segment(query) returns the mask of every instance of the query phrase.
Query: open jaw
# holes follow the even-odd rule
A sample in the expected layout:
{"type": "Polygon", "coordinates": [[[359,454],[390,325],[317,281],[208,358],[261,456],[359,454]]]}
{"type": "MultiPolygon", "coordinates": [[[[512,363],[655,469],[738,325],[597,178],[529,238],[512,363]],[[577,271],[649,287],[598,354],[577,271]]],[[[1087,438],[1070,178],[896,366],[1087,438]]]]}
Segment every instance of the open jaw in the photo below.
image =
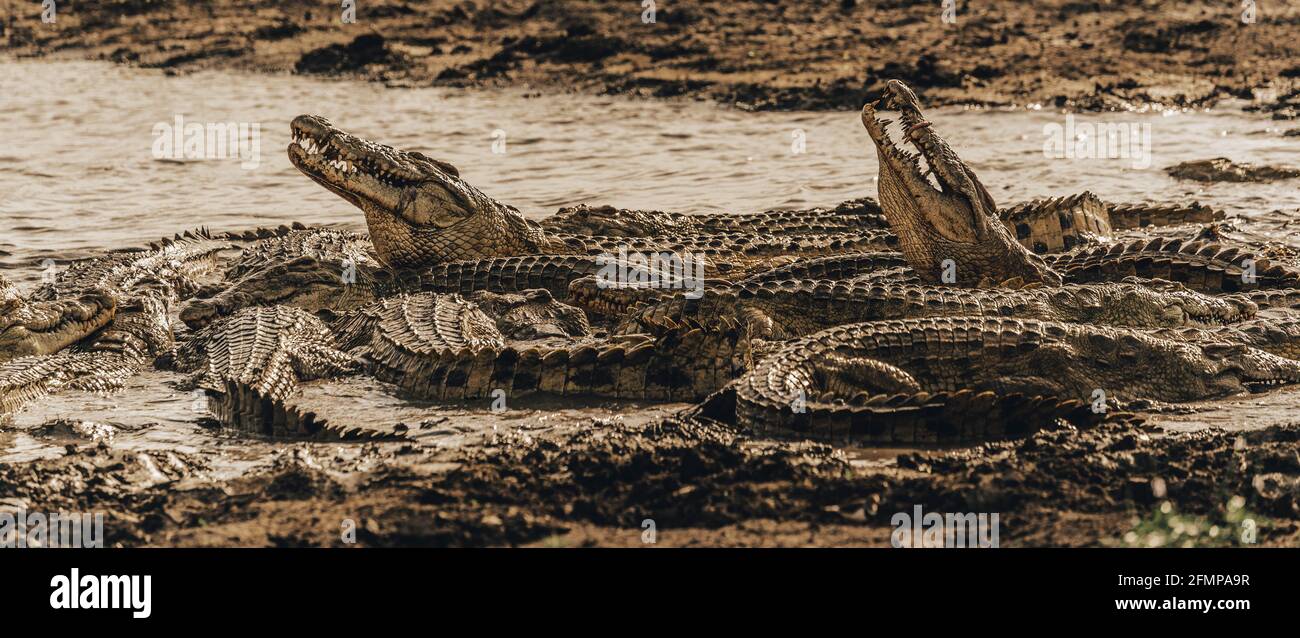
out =
{"type": "Polygon", "coordinates": [[[26,356],[52,354],[98,331],[111,321],[116,311],[115,301],[109,294],[91,293],[75,299],[29,303],[15,307],[0,317],[0,362],[26,356]]]}
{"type": "Polygon", "coordinates": [[[291,122],[292,139],[287,152],[295,167],[321,185],[364,210],[378,208],[397,215],[420,217],[419,222],[446,227],[471,214],[476,206],[476,191],[460,179],[458,169],[447,163],[432,159],[418,152],[401,150],[352,135],[334,126],[324,118],[302,114],[291,122]]]}
{"type": "Polygon", "coordinates": [[[897,237],[904,258],[923,280],[970,287],[1015,282],[1060,285],[1062,277],[1016,241],[999,218],[994,200],[972,171],[940,137],[922,113],[917,96],[899,80],[890,80],[880,100],[864,105],[861,118],[879,153],[879,199],[884,216],[897,237]],[[917,151],[909,151],[893,141],[887,129],[889,123],[876,114],[881,105],[897,110],[904,128],[903,136],[917,151]],[[922,170],[923,159],[928,169],[922,170]]]}
{"type": "MultiPolygon", "coordinates": [[[[862,120],[878,151],[881,171],[890,173],[891,180],[881,179],[881,189],[892,188],[900,190],[897,194],[911,201],[905,212],[919,216],[948,241],[973,242],[978,241],[996,208],[991,196],[942,138],[936,134],[930,122],[923,116],[917,96],[899,80],[890,80],[881,98],[863,107],[862,120]],[[879,117],[877,110],[881,106],[898,111],[904,129],[903,138],[917,150],[911,151],[893,141],[887,129],[890,122],[879,117]],[[922,158],[928,168],[922,169],[922,158]]],[[[882,192],[882,200],[888,196],[882,192]]]]}
{"type": "Polygon", "coordinates": [[[304,174],[364,211],[375,253],[390,267],[412,267],[463,259],[536,253],[544,237],[537,225],[526,222],[518,211],[493,199],[461,179],[456,167],[414,151],[405,151],[367,140],[338,129],[321,117],[302,114],[291,123],[293,140],[288,147],[289,160],[304,174]]]}

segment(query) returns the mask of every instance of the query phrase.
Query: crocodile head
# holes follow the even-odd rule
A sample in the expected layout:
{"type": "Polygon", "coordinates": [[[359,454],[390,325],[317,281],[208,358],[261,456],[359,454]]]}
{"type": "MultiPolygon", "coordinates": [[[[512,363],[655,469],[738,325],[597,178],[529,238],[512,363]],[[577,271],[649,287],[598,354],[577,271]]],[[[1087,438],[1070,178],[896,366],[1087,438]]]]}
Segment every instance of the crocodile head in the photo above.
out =
{"type": "Polygon", "coordinates": [[[108,294],[94,292],[75,298],[61,300],[24,302],[11,297],[0,300],[0,362],[26,356],[52,354],[103,328],[114,317],[116,306],[114,298],[108,294]]]}
{"type": "Polygon", "coordinates": [[[1142,284],[1128,283],[1068,286],[1053,294],[1053,299],[1066,301],[1060,309],[1067,320],[1078,323],[1146,328],[1220,325],[1253,319],[1259,307],[1244,295],[1209,296],[1186,288],[1175,282],[1148,281],[1142,284]]]}
{"type": "Polygon", "coordinates": [[[879,195],[883,213],[899,240],[904,257],[924,280],[942,282],[945,269],[955,274],[955,283],[967,286],[1019,279],[1026,283],[1060,284],[1062,278],[1015,240],[997,217],[996,203],[971,168],[960,159],[924,116],[917,96],[902,81],[890,80],[881,99],[863,106],[862,121],[879,153],[879,195]],[[888,123],[876,114],[882,104],[899,112],[906,140],[920,152],[910,152],[892,140],[887,130],[888,123]],[[921,159],[929,166],[927,172],[922,170],[921,159]],[[944,264],[952,259],[951,268],[944,264]]]}
{"type": "Polygon", "coordinates": [[[1061,342],[1043,346],[1034,366],[1047,382],[1073,388],[1080,398],[1086,399],[1095,388],[1113,396],[1148,398],[1159,401],[1182,402],[1229,395],[1279,384],[1300,382],[1300,362],[1277,356],[1252,346],[1220,343],[1196,344],[1164,340],[1137,332],[1115,332],[1103,330],[1083,330],[1061,342]],[[1066,356],[1055,356],[1048,354],[1057,349],[1066,356]]]}
{"type": "Polygon", "coordinates": [[[526,221],[516,209],[493,199],[463,180],[454,166],[413,151],[404,151],[347,133],[319,116],[300,115],[291,122],[292,141],[287,149],[290,160],[303,174],[363,210],[376,251],[383,261],[392,267],[411,267],[462,259],[539,253],[544,237],[539,227],[526,221]]]}
{"type": "Polygon", "coordinates": [[[573,337],[589,335],[590,329],[586,314],[579,308],[556,301],[547,289],[534,289],[515,294],[502,294],[487,292],[477,292],[467,297],[489,316],[493,318],[502,335],[509,339],[528,340],[555,337],[573,337]]]}

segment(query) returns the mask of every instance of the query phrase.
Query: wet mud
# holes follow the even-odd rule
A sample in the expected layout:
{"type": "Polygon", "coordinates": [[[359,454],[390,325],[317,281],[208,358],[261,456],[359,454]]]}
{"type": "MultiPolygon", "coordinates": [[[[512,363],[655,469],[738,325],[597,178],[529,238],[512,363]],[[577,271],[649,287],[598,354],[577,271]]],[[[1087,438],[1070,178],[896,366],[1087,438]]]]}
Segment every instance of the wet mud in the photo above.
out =
{"type": "MultiPolygon", "coordinates": [[[[11,458],[0,464],[0,510],[101,512],[105,515],[105,544],[112,546],[786,546],[890,545],[893,514],[913,512],[999,512],[1001,545],[1172,546],[1295,545],[1300,538],[1300,428],[1288,409],[1294,389],[1244,396],[1080,431],[1064,426],[1025,439],[950,450],[854,449],[761,437],[724,423],[675,415],[682,405],[527,405],[499,415],[481,406],[438,406],[395,400],[381,383],[333,381],[307,385],[295,400],[310,406],[315,397],[351,398],[320,409],[321,420],[387,435],[381,440],[349,442],[283,439],[206,422],[197,424],[99,418],[114,412],[80,395],[50,398],[66,412],[61,418],[5,424],[0,441],[11,458]],[[200,427],[221,442],[201,449],[176,442],[200,427]]],[[[1236,97],[1279,120],[1293,119],[1300,102],[1296,7],[1262,5],[1257,23],[1243,24],[1235,3],[1066,2],[964,4],[947,25],[938,2],[664,2],[653,23],[643,22],[639,3],[533,2],[361,2],[354,25],[317,2],[164,2],[62,3],[57,24],[41,23],[38,3],[3,19],[3,51],[16,55],[91,57],[177,73],[216,68],[361,78],[402,86],[529,87],[541,92],[576,91],[650,98],[707,99],[751,110],[857,109],[894,76],[921,90],[927,104],[1039,105],[1088,110],[1119,110],[1150,105],[1201,106],[1236,97]]],[[[117,401],[188,402],[190,388],[177,376],[150,370],[117,401]]],[[[1191,169],[1224,181],[1250,170],[1212,163],[1191,169]]],[[[1206,238],[1239,235],[1231,220],[1201,229],[1206,238]]],[[[1274,245],[1277,256],[1295,260],[1294,249],[1274,245]]]]}
{"type": "Polygon", "coordinates": [[[899,78],[921,91],[926,104],[1039,105],[1088,110],[1121,110],[1149,106],[1206,106],[1225,98],[1247,99],[1277,119],[1295,119],[1300,92],[1300,45],[1293,36],[1300,21],[1300,5],[1260,2],[1250,14],[1237,3],[1206,0],[1173,3],[1040,0],[1030,3],[956,3],[950,12],[942,3],[896,0],[819,2],[750,0],[660,3],[653,11],[641,4],[548,0],[500,2],[376,0],[357,4],[353,14],[309,0],[193,3],[166,0],[157,2],[61,3],[54,24],[42,22],[39,2],[6,18],[1,43],[15,55],[79,55],[183,73],[209,67],[361,77],[400,85],[503,86],[662,98],[684,97],[714,100],[750,110],[856,109],[878,95],[886,79],[899,78]]]}
{"type": "Polygon", "coordinates": [[[894,456],[868,460],[822,444],[761,439],[708,420],[670,418],[648,424],[601,420],[542,431],[509,430],[467,445],[441,450],[410,442],[325,446],[309,443],[287,444],[254,470],[235,478],[215,479],[201,458],[177,452],[120,452],[105,443],[70,444],[62,457],[0,467],[0,507],[103,512],[108,545],[223,546],[321,546],[646,545],[652,520],[654,545],[846,545],[889,546],[892,516],[918,505],[935,512],[999,512],[1001,545],[1202,546],[1295,544],[1300,516],[1300,425],[1288,424],[1240,433],[1214,429],[1167,435],[1136,425],[1105,425],[1081,433],[1068,426],[1021,440],[962,450],[896,451],[894,456]]]}

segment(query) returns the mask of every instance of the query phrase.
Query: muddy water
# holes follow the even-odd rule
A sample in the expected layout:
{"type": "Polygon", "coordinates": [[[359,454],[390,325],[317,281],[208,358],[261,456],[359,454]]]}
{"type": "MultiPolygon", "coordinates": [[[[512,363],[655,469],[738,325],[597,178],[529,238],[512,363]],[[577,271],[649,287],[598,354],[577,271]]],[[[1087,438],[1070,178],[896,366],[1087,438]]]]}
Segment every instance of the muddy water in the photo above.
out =
{"type": "MultiPolygon", "coordinates": [[[[358,134],[451,161],[473,183],[536,219],[564,205],[587,203],[702,213],[826,205],[875,192],[876,159],[855,113],[745,113],[696,102],[635,102],[619,98],[530,95],[522,92],[392,88],[370,83],[320,81],[298,77],[207,73],[180,77],[92,62],[44,62],[0,60],[0,131],[4,131],[0,156],[0,266],[8,277],[30,287],[46,266],[201,226],[229,230],[295,221],[363,228],[358,211],[299,175],[284,156],[290,119],[300,113],[317,113],[358,134]],[[155,124],[173,124],[179,115],[189,122],[234,122],[258,126],[260,152],[255,158],[187,159],[155,158],[155,124]]],[[[1174,181],[1160,169],[1178,162],[1224,156],[1240,162],[1300,165],[1300,138],[1283,138],[1284,124],[1228,106],[1211,111],[1134,113],[1072,116],[1077,124],[1121,123],[1149,133],[1150,145],[1134,157],[1047,159],[1043,148],[1053,126],[1067,127],[1067,115],[1047,109],[933,111],[935,126],[974,167],[999,203],[1090,190],[1112,201],[1203,201],[1242,217],[1242,235],[1300,245],[1300,236],[1283,226],[1300,212],[1300,183],[1206,185],[1174,181]]],[[[245,449],[246,443],[198,425],[203,413],[190,393],[174,389],[172,375],[151,372],[136,379],[128,391],[108,397],[61,395],[24,414],[0,439],[0,461],[60,452],[58,436],[34,436],[28,429],[55,417],[100,419],[120,424],[118,445],[245,449]]],[[[237,455],[220,455],[231,470],[240,467],[237,455]]],[[[490,427],[480,413],[473,427],[490,427]]],[[[545,419],[543,413],[524,413],[526,419],[545,419]]],[[[618,416],[621,409],[593,410],[618,416]]]]}

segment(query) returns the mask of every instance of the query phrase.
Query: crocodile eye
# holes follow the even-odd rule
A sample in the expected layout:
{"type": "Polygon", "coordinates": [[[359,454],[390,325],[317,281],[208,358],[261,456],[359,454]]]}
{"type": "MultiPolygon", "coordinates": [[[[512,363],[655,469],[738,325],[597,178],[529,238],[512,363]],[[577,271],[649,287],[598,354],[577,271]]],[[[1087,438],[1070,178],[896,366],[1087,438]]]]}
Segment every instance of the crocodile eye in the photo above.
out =
{"type": "Polygon", "coordinates": [[[448,175],[455,177],[459,177],[459,172],[457,168],[446,162],[430,158],[423,154],[417,151],[410,151],[407,155],[414,159],[429,163],[448,175]]]}

